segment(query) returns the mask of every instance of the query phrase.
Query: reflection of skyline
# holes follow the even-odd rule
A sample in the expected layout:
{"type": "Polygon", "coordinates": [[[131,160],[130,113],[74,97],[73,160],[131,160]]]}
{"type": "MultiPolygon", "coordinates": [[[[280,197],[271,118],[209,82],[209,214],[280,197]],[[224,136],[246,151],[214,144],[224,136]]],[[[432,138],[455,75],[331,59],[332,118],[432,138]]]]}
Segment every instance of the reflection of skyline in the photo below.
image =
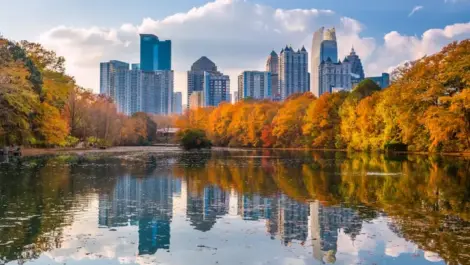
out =
{"type": "Polygon", "coordinates": [[[237,215],[246,221],[264,221],[266,225],[266,231],[273,240],[277,238],[286,246],[295,241],[305,244],[310,230],[314,258],[323,262],[334,262],[337,249],[338,235],[341,229],[353,239],[361,230],[361,221],[355,210],[340,206],[324,206],[317,201],[309,203],[298,202],[283,194],[279,194],[272,197],[265,197],[255,194],[231,196],[229,192],[213,185],[206,186],[200,191],[191,190],[192,185],[183,184],[183,190],[181,180],[168,177],[156,177],[141,179],[134,178],[130,176],[125,176],[118,179],[112,194],[100,194],[99,209],[99,226],[104,227],[138,226],[139,236],[139,255],[154,254],[160,249],[170,249],[171,223],[173,215],[173,196],[186,198],[186,216],[189,223],[193,228],[202,232],[210,231],[218,219],[228,214],[231,199],[235,199],[237,206],[237,215]]]}
{"type": "Polygon", "coordinates": [[[354,209],[344,207],[340,205],[338,206],[324,206],[318,201],[314,202],[310,203],[311,231],[311,235],[314,258],[320,261],[330,263],[334,263],[336,259],[335,255],[337,251],[338,236],[340,229],[341,229],[353,239],[359,234],[362,227],[362,222],[354,209]]]}
{"type": "Polygon", "coordinates": [[[201,193],[193,192],[191,190],[187,190],[187,209],[186,214],[191,225],[197,230],[204,232],[206,232],[210,230],[216,222],[217,219],[227,214],[229,209],[229,200],[230,196],[229,192],[224,191],[215,186],[206,186],[201,193]]]}
{"type": "Polygon", "coordinates": [[[168,176],[139,179],[129,176],[125,176],[118,179],[113,192],[109,195],[105,194],[100,194],[99,201],[99,226],[104,227],[139,226],[139,255],[148,254],[153,254],[159,249],[169,249],[170,243],[170,227],[173,211],[173,193],[174,187],[181,187],[180,180],[174,179],[168,176]]]}

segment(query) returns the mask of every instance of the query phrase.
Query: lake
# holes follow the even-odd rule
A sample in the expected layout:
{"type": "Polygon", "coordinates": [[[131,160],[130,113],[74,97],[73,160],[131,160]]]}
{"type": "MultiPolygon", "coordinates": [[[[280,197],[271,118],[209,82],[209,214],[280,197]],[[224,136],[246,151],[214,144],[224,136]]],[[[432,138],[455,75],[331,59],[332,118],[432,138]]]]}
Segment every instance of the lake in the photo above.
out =
{"type": "Polygon", "coordinates": [[[0,164],[0,264],[202,264],[454,264],[470,264],[470,158],[457,157],[405,155],[395,156],[379,154],[328,152],[216,149],[209,151],[187,152],[174,149],[148,148],[142,151],[52,155],[11,159],[0,164]]]}

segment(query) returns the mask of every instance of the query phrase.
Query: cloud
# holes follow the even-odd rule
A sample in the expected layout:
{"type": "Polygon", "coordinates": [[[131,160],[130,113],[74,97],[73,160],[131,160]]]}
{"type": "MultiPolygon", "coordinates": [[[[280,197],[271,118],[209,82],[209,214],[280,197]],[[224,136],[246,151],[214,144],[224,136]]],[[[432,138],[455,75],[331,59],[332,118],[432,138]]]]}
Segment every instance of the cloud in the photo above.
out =
{"type": "Polygon", "coordinates": [[[417,12],[423,9],[425,7],[423,6],[415,6],[409,14],[408,17],[410,17],[417,12]]]}
{"type": "Polygon", "coordinates": [[[42,33],[38,41],[66,58],[68,72],[75,76],[80,85],[99,91],[99,62],[114,59],[131,62],[139,62],[139,33],[154,33],[162,39],[171,39],[173,46],[173,67],[176,71],[175,90],[186,92],[186,78],[185,73],[200,56],[207,56],[216,63],[221,71],[230,73],[232,92],[237,87],[237,75],[242,69],[251,70],[263,70],[266,59],[272,49],[278,51],[287,44],[300,49],[304,44],[309,52],[313,32],[322,26],[336,26],[338,35],[340,59],[348,54],[353,45],[363,61],[367,74],[377,74],[389,70],[407,60],[413,60],[436,51],[449,42],[467,37],[470,32],[470,23],[450,25],[444,29],[432,29],[427,31],[420,37],[403,35],[397,32],[386,33],[382,42],[370,37],[361,36],[365,26],[353,18],[342,17],[331,10],[309,9],[277,9],[266,5],[256,4],[246,0],[217,0],[201,6],[157,20],[145,17],[140,24],[125,24],[110,28],[98,27],[79,28],[61,25],[42,33]]]}

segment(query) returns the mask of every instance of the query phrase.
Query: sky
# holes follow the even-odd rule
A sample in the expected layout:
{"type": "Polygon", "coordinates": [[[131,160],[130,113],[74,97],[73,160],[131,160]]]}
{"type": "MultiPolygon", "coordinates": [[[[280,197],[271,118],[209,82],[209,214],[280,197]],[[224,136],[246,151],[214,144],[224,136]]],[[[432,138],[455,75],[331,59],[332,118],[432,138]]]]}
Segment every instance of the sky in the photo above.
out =
{"type": "Polygon", "coordinates": [[[186,85],[186,72],[199,57],[206,56],[216,63],[221,71],[231,76],[231,91],[236,91],[237,77],[243,70],[263,70],[267,57],[273,49],[278,52],[287,45],[297,48],[304,46],[309,52],[314,31],[322,26],[337,27],[339,58],[346,56],[353,46],[363,62],[366,76],[378,75],[383,72],[389,72],[404,62],[417,59],[436,52],[452,41],[470,38],[470,0],[229,0],[135,0],[131,1],[105,0],[0,0],[0,35],[13,40],[26,40],[38,42],[66,58],[67,72],[75,77],[79,85],[99,92],[99,62],[115,59],[134,63],[139,61],[139,33],[152,33],[163,39],[171,39],[173,46],[172,61],[175,72],[175,91],[182,91],[185,99],[186,85]]]}

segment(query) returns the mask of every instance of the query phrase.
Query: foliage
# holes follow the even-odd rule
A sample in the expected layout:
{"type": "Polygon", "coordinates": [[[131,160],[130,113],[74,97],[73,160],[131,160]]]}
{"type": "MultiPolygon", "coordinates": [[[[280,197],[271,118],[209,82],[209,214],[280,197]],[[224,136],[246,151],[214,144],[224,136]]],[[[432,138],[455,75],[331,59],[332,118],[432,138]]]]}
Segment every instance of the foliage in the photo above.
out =
{"type": "Polygon", "coordinates": [[[371,80],[363,80],[350,92],[326,94],[317,99],[310,93],[291,95],[282,103],[252,99],[243,100],[234,105],[225,103],[215,107],[193,109],[178,117],[164,117],[140,113],[129,117],[118,112],[115,104],[111,99],[78,86],[73,77],[65,75],[65,59],[37,44],[24,41],[17,43],[0,37],[0,144],[24,144],[36,146],[64,146],[69,136],[83,141],[91,137],[101,140],[100,145],[148,145],[157,141],[157,130],[173,127],[202,130],[215,145],[240,147],[309,148],[346,148],[358,150],[383,150],[388,143],[403,143],[411,151],[459,152],[470,150],[470,40],[452,43],[435,54],[397,68],[392,74],[392,86],[382,90],[371,80]]]}
{"type": "Polygon", "coordinates": [[[180,130],[177,135],[178,140],[183,148],[187,150],[194,149],[209,148],[213,145],[212,144],[207,138],[205,131],[198,129],[183,129],[185,130],[180,130]]]}

